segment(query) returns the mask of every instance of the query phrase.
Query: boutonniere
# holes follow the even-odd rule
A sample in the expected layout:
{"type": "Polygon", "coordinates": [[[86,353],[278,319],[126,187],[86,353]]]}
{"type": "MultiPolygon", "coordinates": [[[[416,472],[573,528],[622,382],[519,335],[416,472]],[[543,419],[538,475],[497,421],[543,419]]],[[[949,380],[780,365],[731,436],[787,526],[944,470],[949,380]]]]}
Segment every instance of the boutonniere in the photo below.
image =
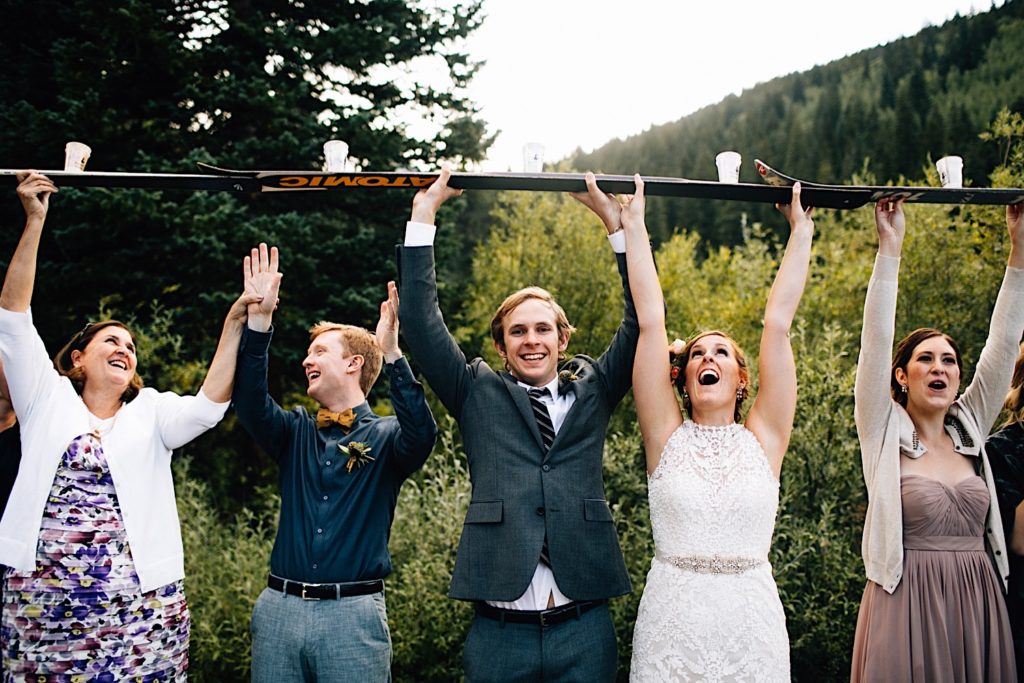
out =
{"type": "Polygon", "coordinates": [[[339,444],[338,449],[348,456],[346,464],[346,469],[350,474],[354,468],[361,467],[375,460],[370,454],[371,448],[367,443],[355,441],[353,441],[345,445],[339,444]]]}
{"type": "Polygon", "coordinates": [[[559,385],[558,389],[561,396],[573,390],[573,383],[580,379],[582,375],[583,362],[575,359],[566,364],[558,374],[559,385]]]}

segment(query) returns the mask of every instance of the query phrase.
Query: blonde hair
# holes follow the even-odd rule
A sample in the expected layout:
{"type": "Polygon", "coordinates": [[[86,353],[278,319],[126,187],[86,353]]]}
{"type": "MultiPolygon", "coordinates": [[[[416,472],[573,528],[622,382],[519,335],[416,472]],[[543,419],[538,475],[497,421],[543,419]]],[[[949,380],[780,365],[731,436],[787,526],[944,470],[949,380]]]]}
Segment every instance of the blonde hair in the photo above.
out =
{"type": "Polygon", "coordinates": [[[383,353],[374,335],[364,328],[355,326],[324,321],[320,321],[310,328],[310,341],[314,340],[323,333],[331,331],[340,331],[346,350],[352,355],[358,355],[364,358],[360,376],[360,389],[367,395],[381,372],[383,353]]]}
{"type": "Polygon", "coordinates": [[[552,294],[543,288],[535,286],[531,286],[519,290],[509,295],[497,309],[491,321],[490,326],[491,335],[494,342],[503,348],[505,348],[503,321],[514,309],[529,299],[536,299],[549,305],[555,315],[556,323],[559,339],[567,338],[577,330],[570,324],[563,309],[555,300],[552,294]]]}

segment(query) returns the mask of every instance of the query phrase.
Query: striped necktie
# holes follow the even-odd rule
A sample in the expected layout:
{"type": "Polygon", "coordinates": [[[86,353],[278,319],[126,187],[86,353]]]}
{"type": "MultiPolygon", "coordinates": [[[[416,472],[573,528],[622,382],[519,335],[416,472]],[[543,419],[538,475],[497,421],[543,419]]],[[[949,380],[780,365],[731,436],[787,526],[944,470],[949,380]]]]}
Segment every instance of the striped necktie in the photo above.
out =
{"type": "MultiPolygon", "coordinates": [[[[549,451],[555,438],[555,432],[548,408],[541,399],[545,396],[551,396],[550,391],[546,388],[531,388],[527,390],[535,418],[541,435],[545,453],[549,451]]],[[[551,564],[547,538],[545,533],[539,560],[550,568],[551,564]]]]}
{"type": "Polygon", "coordinates": [[[528,389],[528,393],[535,418],[541,435],[545,453],[549,451],[555,438],[555,432],[548,408],[542,400],[542,397],[551,395],[549,390],[546,388],[532,388],[528,389]]]}

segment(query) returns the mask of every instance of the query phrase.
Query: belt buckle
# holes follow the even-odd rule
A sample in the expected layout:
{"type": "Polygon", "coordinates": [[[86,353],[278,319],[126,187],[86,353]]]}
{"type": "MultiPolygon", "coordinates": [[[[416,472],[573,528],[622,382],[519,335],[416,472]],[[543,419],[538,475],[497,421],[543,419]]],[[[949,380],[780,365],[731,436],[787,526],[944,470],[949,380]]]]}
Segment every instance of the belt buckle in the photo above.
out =
{"type": "Polygon", "coordinates": [[[540,612],[539,617],[541,627],[546,627],[550,625],[547,620],[549,613],[548,615],[549,610],[545,610],[540,612]]]}
{"type": "Polygon", "coordinates": [[[320,601],[322,598],[311,596],[306,595],[307,588],[314,588],[319,586],[315,584],[307,584],[303,583],[301,592],[301,599],[309,601],[320,601]]]}

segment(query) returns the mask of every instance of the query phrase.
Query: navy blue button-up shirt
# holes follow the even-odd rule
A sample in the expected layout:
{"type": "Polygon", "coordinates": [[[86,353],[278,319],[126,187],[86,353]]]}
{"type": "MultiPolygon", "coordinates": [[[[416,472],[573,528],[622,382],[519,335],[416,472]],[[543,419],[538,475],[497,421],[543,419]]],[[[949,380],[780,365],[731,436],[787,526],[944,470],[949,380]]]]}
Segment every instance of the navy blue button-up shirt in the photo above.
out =
{"type": "Polygon", "coordinates": [[[393,570],[387,546],[400,486],[407,477],[422,466],[433,447],[438,432],[420,385],[404,357],[384,366],[390,378],[390,396],[395,416],[381,417],[371,411],[366,401],[353,409],[357,418],[348,435],[337,425],[318,430],[315,418],[300,406],[286,412],[269,395],[267,385],[268,348],[273,332],[262,333],[246,329],[240,346],[237,374],[232,398],[239,420],[260,446],[280,464],[281,510],[279,525],[271,557],[271,573],[282,578],[307,583],[329,583],[372,580],[386,577],[393,570]],[[347,445],[353,441],[368,444],[373,461],[347,471],[347,445]]]}

